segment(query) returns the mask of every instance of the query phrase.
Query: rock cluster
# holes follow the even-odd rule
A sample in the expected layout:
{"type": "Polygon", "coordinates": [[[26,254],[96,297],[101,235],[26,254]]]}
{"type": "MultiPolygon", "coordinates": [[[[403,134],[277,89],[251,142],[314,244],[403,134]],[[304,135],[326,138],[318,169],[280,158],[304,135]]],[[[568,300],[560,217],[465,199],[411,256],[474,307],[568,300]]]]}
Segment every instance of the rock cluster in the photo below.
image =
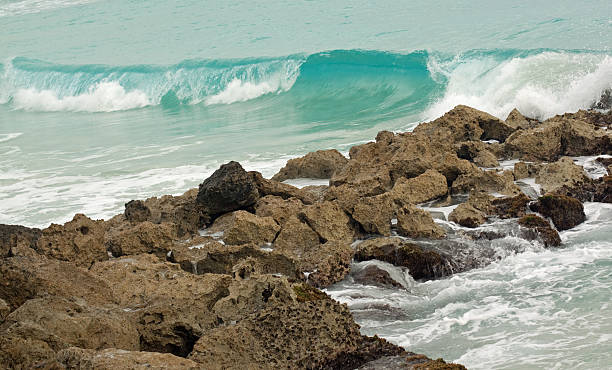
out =
{"type": "MultiPolygon", "coordinates": [[[[434,121],[421,124],[412,133],[379,132],[375,141],[351,148],[348,159],[335,150],[318,151],[290,161],[273,179],[266,179],[258,172],[246,172],[238,162],[225,163],[198,187],[180,195],[129,201],[124,212],[108,220],[93,220],[80,213],[63,225],[53,224],[43,230],[0,224],[0,363],[9,368],[225,368],[375,368],[401,362],[406,368],[463,368],[414,354],[378,338],[362,336],[348,309],[319,290],[343,279],[349,274],[352,262],[377,260],[406,269],[414,279],[438,279],[477,265],[458,258],[441,246],[462,234],[477,238],[493,238],[472,230],[497,219],[516,220],[526,238],[540,241],[547,247],[562,243],[557,230],[567,230],[585,221],[582,201],[612,201],[612,176],[592,179],[567,156],[612,154],[609,114],[583,111],[555,117],[543,122],[524,117],[515,109],[505,121],[466,106],[459,106],[434,121]],[[301,177],[329,179],[329,186],[298,188],[278,181],[301,177]],[[422,205],[426,202],[455,207],[445,222],[436,221],[422,205]],[[523,193],[519,180],[532,177],[545,193],[538,197],[523,193]],[[519,159],[512,170],[498,169],[500,160],[519,159]]],[[[402,288],[387,272],[371,264],[351,277],[363,283],[402,288]]]]}

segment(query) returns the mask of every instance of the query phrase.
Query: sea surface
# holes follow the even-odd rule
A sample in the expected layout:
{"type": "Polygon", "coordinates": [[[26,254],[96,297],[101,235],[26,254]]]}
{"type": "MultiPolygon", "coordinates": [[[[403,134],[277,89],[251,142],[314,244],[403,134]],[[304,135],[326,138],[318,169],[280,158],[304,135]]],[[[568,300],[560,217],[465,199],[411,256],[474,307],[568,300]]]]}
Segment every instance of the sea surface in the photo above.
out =
{"type": "MultiPolygon", "coordinates": [[[[107,218],[122,211],[125,201],[163,194],[179,194],[201,182],[224,162],[235,160],[270,177],[290,158],[318,149],[335,148],[345,153],[352,145],[372,140],[379,130],[407,131],[423,120],[434,119],[458,104],[468,104],[504,119],[515,106],[524,114],[541,119],[591,106],[612,84],[612,4],[611,0],[427,1],[236,1],[0,0],[0,223],[44,227],[69,220],[78,211],[94,218],[107,218]]],[[[351,285],[350,279],[329,291],[352,308],[365,334],[379,334],[414,351],[461,362],[471,368],[612,368],[612,210],[605,205],[589,204],[587,226],[563,233],[564,247],[547,251],[536,243],[509,248],[494,264],[449,278],[425,283],[410,282],[409,289],[390,291],[351,285]],[[354,289],[362,291],[364,298],[355,298],[354,289]],[[395,315],[378,307],[386,304],[395,315]]]]}

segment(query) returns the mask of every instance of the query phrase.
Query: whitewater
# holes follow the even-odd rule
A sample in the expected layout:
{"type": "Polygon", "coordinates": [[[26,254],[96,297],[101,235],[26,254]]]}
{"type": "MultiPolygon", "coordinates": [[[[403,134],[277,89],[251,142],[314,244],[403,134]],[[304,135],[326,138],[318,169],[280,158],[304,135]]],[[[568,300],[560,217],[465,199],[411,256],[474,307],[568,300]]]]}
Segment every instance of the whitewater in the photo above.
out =
{"type": "MultiPolygon", "coordinates": [[[[518,1],[510,3],[433,1],[399,2],[337,1],[283,2],[163,1],[2,0],[0,8],[0,223],[42,227],[67,221],[79,211],[93,218],[108,218],[122,211],[126,201],[164,194],[180,194],[200,183],[224,162],[237,159],[246,168],[271,176],[289,159],[314,150],[334,148],[346,154],[351,146],[373,140],[379,130],[408,131],[421,122],[437,118],[458,104],[466,104],[504,119],[514,107],[527,116],[541,119],[594,106],[612,86],[612,3],[608,1],[518,1]]],[[[446,279],[417,283],[396,267],[382,266],[405,283],[404,289],[388,290],[354,284],[350,278],[327,291],[335,298],[348,304],[366,335],[378,334],[413,351],[483,369],[573,368],[612,369],[612,208],[604,204],[586,203],[587,222],[577,229],[562,232],[563,247],[552,250],[508,235],[494,247],[501,258],[493,264],[446,279]]]]}

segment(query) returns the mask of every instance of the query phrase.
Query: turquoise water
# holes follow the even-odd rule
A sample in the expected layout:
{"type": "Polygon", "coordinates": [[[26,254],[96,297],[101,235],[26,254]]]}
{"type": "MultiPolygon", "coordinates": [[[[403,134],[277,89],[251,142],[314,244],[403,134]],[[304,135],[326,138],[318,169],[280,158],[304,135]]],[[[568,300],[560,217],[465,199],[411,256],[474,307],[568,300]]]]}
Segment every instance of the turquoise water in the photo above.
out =
{"type": "MultiPolygon", "coordinates": [[[[0,1],[0,222],[42,227],[70,219],[76,211],[104,219],[122,211],[125,201],[154,195],[177,194],[197,185],[221,164],[233,158],[269,177],[289,158],[317,149],[336,148],[345,152],[351,145],[371,140],[379,130],[409,130],[421,121],[436,118],[457,104],[468,104],[503,118],[515,107],[530,116],[542,118],[591,106],[612,83],[612,3],[608,1],[527,1],[501,2],[481,1],[331,1],[198,2],[51,0],[0,1]]],[[[421,350],[473,364],[483,359],[465,357],[482,347],[491,346],[490,340],[475,340],[446,349],[445,343],[433,341],[421,350]]],[[[414,326],[399,326],[400,333],[387,331],[389,322],[365,327],[371,334],[378,330],[410,348],[419,342],[409,336],[414,326]]],[[[598,251],[606,246],[597,242],[592,247],[594,269],[603,267],[605,282],[611,256],[598,251]]],[[[611,240],[610,229],[595,223],[594,230],[611,240]]],[[[500,329],[510,343],[521,335],[500,329]]],[[[522,257],[508,258],[506,263],[520,268],[522,257]]],[[[534,330],[549,331],[549,322],[538,322],[534,330]]],[[[584,318],[586,325],[596,327],[599,318],[584,318]]],[[[434,314],[422,324],[427,327],[438,319],[434,314]]],[[[437,287],[424,295],[434,300],[437,287]]],[[[551,304],[545,313],[554,314],[558,308],[551,304]]],[[[560,355],[542,350],[543,358],[560,355]]],[[[585,273],[597,273],[588,262],[585,273]]],[[[549,258],[535,249],[539,259],[549,258]]],[[[480,306],[484,300],[465,303],[480,306]]],[[[459,327],[457,337],[467,334],[459,327]]],[[[584,316],[576,310],[574,320],[584,316]]],[[[601,362],[586,367],[601,368],[601,362]]],[[[577,354],[567,349],[568,358],[577,354]]]]}

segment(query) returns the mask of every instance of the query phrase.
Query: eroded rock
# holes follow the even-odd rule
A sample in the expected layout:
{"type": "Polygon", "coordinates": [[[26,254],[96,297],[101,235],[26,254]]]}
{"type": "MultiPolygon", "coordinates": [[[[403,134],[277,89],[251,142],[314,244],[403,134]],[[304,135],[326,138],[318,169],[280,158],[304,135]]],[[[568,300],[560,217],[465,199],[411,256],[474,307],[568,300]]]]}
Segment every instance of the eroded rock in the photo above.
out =
{"type": "Polygon", "coordinates": [[[559,195],[546,195],[538,199],[538,201],[530,205],[531,210],[532,210],[550,218],[557,229],[561,231],[573,228],[575,226],[585,221],[586,217],[582,203],[578,200],[569,196],[559,195]]]}
{"type": "Polygon", "coordinates": [[[225,243],[235,245],[249,244],[251,243],[259,246],[264,244],[273,242],[281,228],[272,217],[261,217],[246,211],[237,211],[223,215],[216,219],[212,226],[207,230],[211,233],[223,233],[223,239],[225,243]]]}
{"type": "Polygon", "coordinates": [[[279,172],[272,177],[272,180],[279,181],[283,181],[288,179],[303,178],[307,178],[328,179],[338,170],[342,168],[349,160],[334,148],[330,150],[321,150],[309,153],[302,157],[291,159],[287,163],[279,172]]]}
{"type": "Polygon", "coordinates": [[[440,226],[436,225],[431,216],[428,212],[411,205],[407,205],[397,210],[397,230],[400,235],[406,236],[412,238],[425,238],[438,239],[444,237],[446,233],[440,226]]]}

